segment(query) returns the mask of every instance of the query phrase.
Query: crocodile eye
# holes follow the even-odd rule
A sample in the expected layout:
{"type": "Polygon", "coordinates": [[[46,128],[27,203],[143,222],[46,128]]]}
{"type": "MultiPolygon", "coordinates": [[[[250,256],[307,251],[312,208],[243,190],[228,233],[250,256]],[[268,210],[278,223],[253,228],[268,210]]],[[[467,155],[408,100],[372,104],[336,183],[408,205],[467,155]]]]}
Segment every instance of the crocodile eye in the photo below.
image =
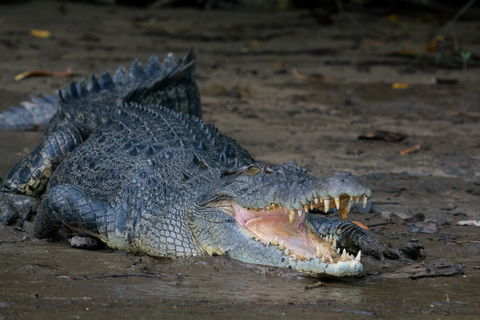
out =
{"type": "Polygon", "coordinates": [[[252,165],[248,167],[245,171],[246,174],[250,175],[254,175],[258,174],[261,170],[257,166],[253,165],[252,165]]]}

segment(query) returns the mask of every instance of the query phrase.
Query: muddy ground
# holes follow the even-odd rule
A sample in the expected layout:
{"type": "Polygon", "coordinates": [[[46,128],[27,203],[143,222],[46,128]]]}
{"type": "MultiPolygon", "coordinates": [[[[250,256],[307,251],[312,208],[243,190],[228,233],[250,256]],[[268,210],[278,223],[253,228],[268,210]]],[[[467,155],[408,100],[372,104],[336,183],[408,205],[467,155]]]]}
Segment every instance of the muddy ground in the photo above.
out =
{"type": "MultiPolygon", "coordinates": [[[[191,46],[199,50],[197,77],[202,99],[204,120],[219,127],[222,132],[233,137],[257,159],[269,164],[295,161],[315,175],[325,177],[336,171],[345,170],[364,177],[373,189],[371,213],[353,212],[348,219],[363,222],[383,242],[397,247],[412,240],[423,244],[426,256],[416,261],[381,262],[366,258],[362,275],[353,279],[326,280],[324,286],[306,291],[316,280],[285,270],[249,266],[221,257],[207,257],[168,261],[107,250],[89,251],[71,249],[67,240],[53,242],[31,239],[25,232],[0,225],[0,319],[221,318],[225,319],[258,318],[385,318],[406,319],[455,315],[474,319],[480,312],[480,227],[458,225],[459,221],[480,220],[480,166],[479,43],[480,21],[473,19],[460,19],[450,28],[442,30],[449,16],[419,11],[387,17],[391,12],[357,10],[353,13],[326,15],[299,10],[280,13],[254,13],[184,9],[142,9],[64,2],[36,1],[17,5],[0,5],[0,109],[7,109],[34,94],[51,93],[67,84],[70,78],[39,77],[13,81],[14,76],[30,69],[62,71],[71,66],[76,80],[107,69],[113,72],[120,63],[128,67],[135,57],[145,62],[152,53],[183,55],[191,46]],[[446,40],[416,60],[392,54],[402,49],[417,52],[440,32],[446,40]],[[401,142],[357,139],[374,129],[403,133],[407,137],[401,142]],[[51,31],[51,38],[39,38],[29,35],[30,28],[51,31]],[[459,57],[458,49],[472,54],[465,66],[459,57]],[[421,150],[405,155],[399,153],[422,142],[421,150]],[[406,83],[408,88],[394,89],[392,83],[406,83]],[[425,218],[412,221],[407,219],[420,214],[425,218]],[[397,272],[402,268],[410,268],[410,272],[397,272]],[[433,276],[436,272],[453,275],[433,276]],[[301,75],[294,77],[292,67],[301,75]]],[[[0,132],[0,177],[4,177],[10,168],[37,145],[42,132],[0,132]]]]}

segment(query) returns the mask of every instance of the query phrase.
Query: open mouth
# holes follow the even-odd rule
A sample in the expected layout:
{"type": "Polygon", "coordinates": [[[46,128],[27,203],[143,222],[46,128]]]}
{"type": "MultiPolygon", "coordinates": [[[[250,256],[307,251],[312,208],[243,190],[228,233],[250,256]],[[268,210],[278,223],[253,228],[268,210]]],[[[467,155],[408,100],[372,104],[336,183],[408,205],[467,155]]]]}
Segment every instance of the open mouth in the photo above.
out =
{"type": "Polygon", "coordinates": [[[337,244],[337,239],[331,235],[323,237],[318,235],[308,221],[309,209],[319,208],[326,212],[330,207],[338,209],[341,213],[343,220],[347,218],[349,212],[354,201],[362,201],[365,207],[367,203],[367,197],[363,195],[359,197],[352,197],[345,194],[334,199],[313,198],[300,209],[290,210],[286,209],[282,204],[273,203],[266,207],[262,208],[245,208],[237,204],[235,218],[240,225],[254,235],[254,238],[267,244],[277,246],[279,250],[283,250],[285,255],[291,257],[294,261],[309,260],[318,258],[325,263],[335,263],[339,261],[345,262],[353,259],[360,261],[360,252],[357,257],[348,255],[345,249],[342,250],[337,244]]]}

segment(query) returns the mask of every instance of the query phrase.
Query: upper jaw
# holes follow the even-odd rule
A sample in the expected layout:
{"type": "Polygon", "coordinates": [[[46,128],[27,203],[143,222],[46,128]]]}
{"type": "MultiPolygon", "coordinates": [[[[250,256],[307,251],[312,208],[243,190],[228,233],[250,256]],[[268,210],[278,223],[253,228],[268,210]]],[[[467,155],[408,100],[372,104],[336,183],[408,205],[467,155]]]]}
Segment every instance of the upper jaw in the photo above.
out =
{"type": "MultiPolygon", "coordinates": [[[[236,198],[235,201],[241,206],[250,210],[261,211],[266,213],[279,207],[283,208],[290,218],[291,223],[295,214],[302,215],[302,213],[315,208],[328,212],[329,208],[336,208],[341,212],[342,220],[346,219],[354,201],[357,202],[362,201],[365,208],[372,191],[362,179],[347,172],[337,172],[325,180],[309,176],[310,180],[298,185],[293,184],[289,185],[283,185],[283,191],[259,199],[256,197],[255,201],[250,201],[236,198]]],[[[282,186],[277,187],[282,189],[282,186]]],[[[257,192],[262,192],[262,189],[257,192]]]]}

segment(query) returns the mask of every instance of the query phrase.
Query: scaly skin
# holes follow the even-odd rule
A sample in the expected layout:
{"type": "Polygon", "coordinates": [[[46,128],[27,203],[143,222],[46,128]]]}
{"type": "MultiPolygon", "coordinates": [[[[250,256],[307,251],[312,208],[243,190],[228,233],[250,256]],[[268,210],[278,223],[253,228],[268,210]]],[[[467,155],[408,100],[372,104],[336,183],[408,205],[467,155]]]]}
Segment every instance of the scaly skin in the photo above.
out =
{"type": "Polygon", "coordinates": [[[270,168],[258,163],[231,138],[223,135],[214,126],[204,124],[197,116],[178,113],[171,109],[199,115],[198,92],[193,82],[193,59],[187,58],[164,80],[143,79],[134,85],[126,82],[124,74],[111,84],[107,78],[99,88],[93,79],[86,92],[77,83],[70,86],[67,97],[60,96],[60,109],[52,121],[40,146],[12,169],[2,189],[0,218],[12,223],[12,196],[42,198],[35,221],[34,234],[38,237],[53,237],[61,225],[96,236],[113,248],[136,252],[144,252],[152,256],[178,258],[204,254],[217,255],[225,254],[235,259],[248,263],[290,268],[315,276],[328,275],[336,277],[356,275],[362,271],[359,249],[382,255],[383,247],[372,235],[353,224],[337,219],[322,218],[309,212],[312,208],[338,207],[345,219],[353,200],[366,200],[370,195],[370,189],[361,179],[345,172],[337,173],[326,179],[313,177],[292,162],[270,168]],[[158,101],[172,108],[132,102],[158,101]]]}

